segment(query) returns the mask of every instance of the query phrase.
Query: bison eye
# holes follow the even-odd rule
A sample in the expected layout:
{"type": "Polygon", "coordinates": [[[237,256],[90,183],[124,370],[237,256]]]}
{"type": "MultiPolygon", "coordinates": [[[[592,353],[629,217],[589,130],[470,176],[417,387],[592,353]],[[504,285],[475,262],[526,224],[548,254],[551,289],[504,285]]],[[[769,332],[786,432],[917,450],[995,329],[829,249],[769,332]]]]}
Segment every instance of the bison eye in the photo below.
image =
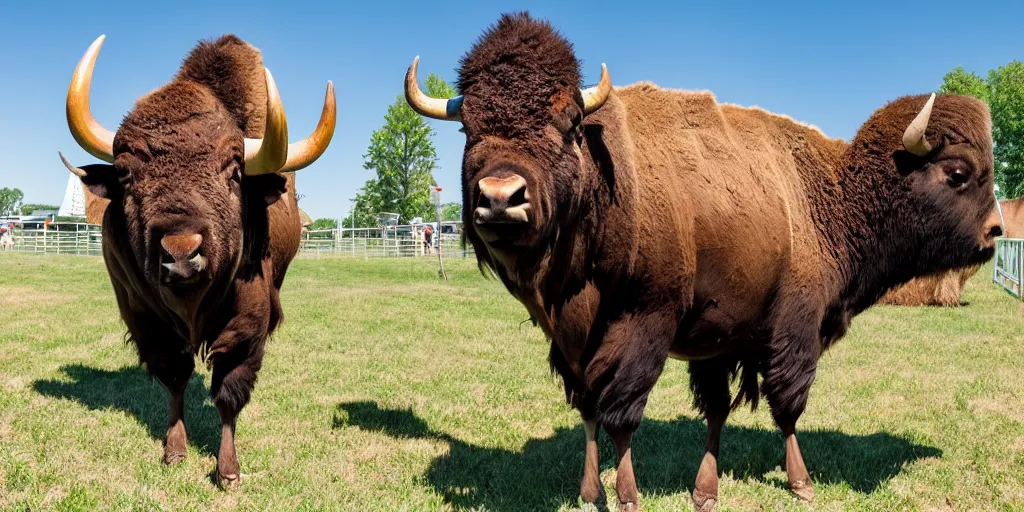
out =
{"type": "Polygon", "coordinates": [[[226,170],[230,172],[229,173],[230,180],[236,183],[240,183],[242,178],[241,165],[240,159],[236,157],[231,160],[226,166],[226,170]]]}
{"type": "Polygon", "coordinates": [[[960,189],[964,187],[967,183],[969,181],[969,177],[962,171],[958,169],[955,169],[950,172],[948,177],[947,182],[949,186],[955,189],[960,189]]]}

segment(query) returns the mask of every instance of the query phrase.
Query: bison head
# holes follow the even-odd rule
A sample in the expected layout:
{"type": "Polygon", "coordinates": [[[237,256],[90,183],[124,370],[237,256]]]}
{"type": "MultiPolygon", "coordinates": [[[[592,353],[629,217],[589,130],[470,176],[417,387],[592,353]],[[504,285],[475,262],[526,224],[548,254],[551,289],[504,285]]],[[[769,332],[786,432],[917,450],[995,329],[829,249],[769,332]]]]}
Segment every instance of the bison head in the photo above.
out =
{"type": "Polygon", "coordinates": [[[104,223],[122,254],[134,256],[135,264],[149,282],[178,296],[203,290],[219,272],[233,273],[241,258],[243,243],[253,244],[247,225],[261,218],[266,227],[266,207],[278,200],[286,188],[286,178],[278,173],[298,170],[312,163],[324,152],[333,134],[336,116],[333,86],[329,83],[319,125],[311,137],[289,145],[286,118],[272,75],[260,65],[259,51],[231,35],[197,47],[185,61],[176,79],[140,99],[114,134],[103,127],[90,115],[89,94],[93,70],[103,39],[103,35],[90,46],[76,68],[67,96],[67,119],[74,138],[88,153],[109,163],[76,167],[60,156],[69,170],[78,176],[92,193],[111,200],[104,223]],[[266,117],[260,140],[243,136],[248,124],[266,117]]]}
{"type": "Polygon", "coordinates": [[[581,91],[579,64],[569,43],[547,23],[533,20],[526,14],[504,15],[462,59],[458,85],[463,95],[447,100],[428,98],[417,86],[418,56],[406,74],[405,92],[408,103],[422,115],[442,120],[461,121],[466,138],[462,175],[463,195],[463,217],[467,238],[479,249],[481,243],[491,252],[503,253],[525,251],[551,241],[556,218],[560,224],[574,215],[574,211],[558,211],[580,203],[586,166],[581,148],[583,144],[582,118],[602,107],[613,89],[607,70],[603,65],[600,85],[581,91]]]}
{"type": "Polygon", "coordinates": [[[901,179],[903,189],[908,191],[908,220],[917,225],[906,231],[917,233],[915,257],[920,270],[927,272],[967,267],[985,262],[994,254],[995,240],[1002,232],[994,192],[994,166],[990,114],[985,103],[975,98],[966,96],[933,94],[929,97],[915,96],[901,98],[880,110],[867,122],[868,132],[884,133],[902,129],[902,146],[890,153],[901,179]]]}

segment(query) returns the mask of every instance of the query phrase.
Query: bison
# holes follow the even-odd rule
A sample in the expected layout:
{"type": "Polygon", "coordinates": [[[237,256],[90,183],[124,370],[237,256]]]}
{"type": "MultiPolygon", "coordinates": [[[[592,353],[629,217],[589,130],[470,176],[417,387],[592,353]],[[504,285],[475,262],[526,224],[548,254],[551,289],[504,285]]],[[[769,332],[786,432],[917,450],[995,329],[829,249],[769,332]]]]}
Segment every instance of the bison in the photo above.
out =
{"type": "Polygon", "coordinates": [[[73,137],[88,153],[108,163],[74,167],[60,154],[65,164],[95,196],[109,200],[102,219],[103,255],[120,311],[143,368],[169,391],[169,422],[162,461],[170,465],[185,458],[184,392],[199,352],[212,367],[211,397],[222,422],[222,436],[217,461],[216,479],[223,487],[237,487],[240,473],[234,440],[237,415],[248,402],[263,360],[265,342],[284,317],[278,296],[288,266],[299,248],[300,228],[293,173],[320,158],[334,134],[337,102],[330,81],[318,126],[310,137],[289,145],[286,118],[272,75],[264,68],[260,51],[231,34],[212,41],[201,41],[186,57],[173,81],[138,99],[115,133],[103,128],[90,114],[89,95],[93,69],[105,36],[100,36],[87,50],[74,72],[67,98],[67,119],[73,137]]]}
{"type": "Polygon", "coordinates": [[[763,394],[785,439],[785,465],[791,490],[806,501],[813,498],[812,483],[797,442],[796,425],[806,405],[820,355],[846,332],[852,317],[875,303],[887,289],[919,276],[990,260],[1000,231],[993,193],[993,162],[990,116],[985,104],[974,98],[952,95],[900,97],[873,113],[850,143],[828,137],[815,128],[763,110],[718,103],[712,93],[669,90],[644,82],[614,89],[605,65],[598,85],[581,91],[581,69],[571,44],[547,22],[519,13],[503,15],[460,60],[457,84],[462,95],[448,100],[428,98],[417,85],[418,56],[404,77],[407,102],[424,117],[461,122],[466,139],[462,167],[465,236],[484,269],[492,270],[551,341],[549,365],[563,380],[567,402],[581,413],[586,433],[581,498],[590,503],[602,498],[597,443],[599,428],[607,432],[617,449],[617,496],[622,508],[639,506],[630,448],[650,393],[669,357],[688,361],[694,404],[707,420],[706,448],[691,498],[699,509],[713,508],[718,496],[717,461],[721,429],[731,409],[745,402],[755,407],[763,394]],[[729,382],[739,380],[734,400],[729,382]]]}
{"type": "Polygon", "coordinates": [[[927,276],[917,277],[898,287],[890,290],[880,299],[877,303],[898,306],[930,306],[957,307],[962,305],[961,296],[970,278],[974,276],[982,265],[975,265],[967,268],[957,268],[927,276]]]}
{"type": "Polygon", "coordinates": [[[1024,238],[1024,208],[1021,207],[1024,205],[1024,198],[1016,198],[999,201],[1003,220],[1004,236],[1008,238],[1024,238]]]}

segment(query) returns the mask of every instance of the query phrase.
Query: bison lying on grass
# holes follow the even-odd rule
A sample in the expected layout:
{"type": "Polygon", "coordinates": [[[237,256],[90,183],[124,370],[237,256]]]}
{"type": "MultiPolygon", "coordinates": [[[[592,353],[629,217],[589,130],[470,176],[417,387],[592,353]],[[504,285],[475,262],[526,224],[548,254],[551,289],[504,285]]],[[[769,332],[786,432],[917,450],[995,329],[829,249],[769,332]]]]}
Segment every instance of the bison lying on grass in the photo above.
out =
{"type": "Polygon", "coordinates": [[[826,137],[817,129],[760,109],[719,104],[710,93],[667,90],[646,82],[613,89],[606,68],[597,87],[581,91],[580,65],[570,44],[547,23],[520,14],[503,16],[461,60],[458,83],[462,96],[448,100],[431,99],[419,91],[416,60],[406,74],[406,98],[424,116],[461,122],[466,138],[462,170],[465,235],[483,266],[494,272],[551,340],[550,365],[563,379],[567,401],[580,411],[586,428],[586,453],[581,497],[591,503],[602,497],[596,436],[602,427],[617,446],[617,496],[623,510],[639,504],[629,447],[649,395],[668,357],[688,360],[696,407],[706,415],[709,431],[692,498],[698,508],[709,509],[717,502],[719,437],[730,408],[765,397],[785,440],[785,466],[792,491],[810,501],[814,490],[796,439],[796,423],[804,410],[820,354],[845,333],[852,317],[876,302],[890,288],[918,276],[977,265],[991,258],[1000,229],[994,201],[991,127],[986,104],[974,98],[954,95],[901,97],[874,112],[850,143],[826,137]],[[731,397],[730,381],[739,378],[739,395],[731,397]]]}
{"type": "Polygon", "coordinates": [[[955,307],[961,305],[961,296],[967,282],[980,269],[980,265],[959,269],[954,269],[932,275],[917,277],[904,284],[886,293],[878,303],[902,306],[932,306],[955,307]]]}

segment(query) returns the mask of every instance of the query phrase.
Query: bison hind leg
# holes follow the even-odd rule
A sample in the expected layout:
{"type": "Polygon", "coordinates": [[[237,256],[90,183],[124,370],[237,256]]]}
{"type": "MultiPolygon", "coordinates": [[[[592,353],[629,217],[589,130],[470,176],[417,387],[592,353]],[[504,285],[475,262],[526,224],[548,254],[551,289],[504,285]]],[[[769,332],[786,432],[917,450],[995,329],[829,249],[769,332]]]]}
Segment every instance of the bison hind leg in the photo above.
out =
{"type": "MultiPolygon", "coordinates": [[[[726,356],[711,359],[691,361],[689,365],[690,384],[695,406],[707,420],[707,434],[704,454],[699,467],[691,498],[696,510],[709,511],[713,509],[718,500],[718,488],[719,482],[717,461],[718,457],[722,430],[729,413],[749,392],[749,381],[743,382],[752,373],[743,367],[736,359],[726,356]],[[730,384],[739,375],[741,379],[740,393],[731,407],[730,384]]],[[[756,371],[754,371],[754,403],[757,397],[756,371]]]]}

